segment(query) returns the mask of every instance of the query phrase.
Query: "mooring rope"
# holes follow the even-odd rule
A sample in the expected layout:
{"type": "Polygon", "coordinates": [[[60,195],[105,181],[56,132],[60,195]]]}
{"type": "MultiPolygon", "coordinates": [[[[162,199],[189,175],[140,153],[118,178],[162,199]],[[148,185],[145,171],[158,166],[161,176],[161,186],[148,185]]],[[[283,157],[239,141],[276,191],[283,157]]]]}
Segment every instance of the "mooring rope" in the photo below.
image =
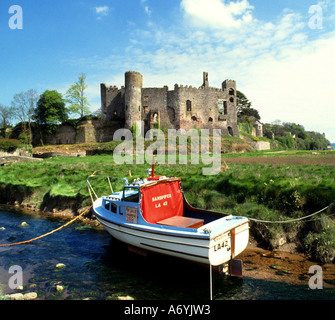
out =
{"type": "Polygon", "coordinates": [[[299,218],[289,220],[275,221],[267,220],[263,220],[251,218],[248,217],[248,219],[255,222],[266,223],[275,223],[273,224],[279,223],[277,224],[284,223],[288,223],[297,222],[311,217],[315,215],[319,214],[323,212],[329,208],[334,204],[334,203],[312,214],[299,218]]]}
{"type": "Polygon", "coordinates": [[[73,219],[60,227],[45,234],[35,238],[28,240],[16,243],[8,244],[4,244],[0,245],[0,247],[5,247],[22,245],[26,244],[48,236],[66,227],[71,224],[75,221],[77,220],[89,211],[92,207],[93,206],[91,206],[73,219]]]}

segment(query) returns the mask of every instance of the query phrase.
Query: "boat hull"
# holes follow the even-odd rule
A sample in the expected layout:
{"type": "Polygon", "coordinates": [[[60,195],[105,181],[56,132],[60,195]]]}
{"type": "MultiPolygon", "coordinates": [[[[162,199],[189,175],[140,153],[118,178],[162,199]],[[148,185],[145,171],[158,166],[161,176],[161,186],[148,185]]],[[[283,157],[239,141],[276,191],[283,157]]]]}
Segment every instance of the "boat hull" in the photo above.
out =
{"type": "Polygon", "coordinates": [[[243,220],[240,224],[228,230],[225,230],[221,233],[216,235],[208,233],[188,232],[187,230],[183,232],[169,229],[164,229],[160,227],[154,228],[142,228],[136,225],[127,225],[105,219],[97,214],[96,215],[98,220],[113,237],[123,242],[132,246],[159,253],[180,258],[191,261],[204,264],[210,264],[216,266],[226,263],[243,251],[247,247],[249,236],[249,230],[248,221],[243,220]]]}

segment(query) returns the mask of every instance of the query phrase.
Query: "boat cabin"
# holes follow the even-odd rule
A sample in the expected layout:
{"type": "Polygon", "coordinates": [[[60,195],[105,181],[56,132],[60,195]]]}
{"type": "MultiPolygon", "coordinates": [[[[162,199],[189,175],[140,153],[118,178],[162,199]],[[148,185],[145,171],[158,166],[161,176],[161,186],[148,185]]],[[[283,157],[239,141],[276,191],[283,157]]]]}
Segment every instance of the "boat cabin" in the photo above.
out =
{"type": "Polygon", "coordinates": [[[103,204],[104,208],[112,213],[119,215],[118,219],[131,223],[152,224],[166,226],[197,229],[204,225],[204,220],[197,217],[196,214],[192,216],[189,214],[192,209],[185,200],[180,185],[180,178],[168,178],[164,177],[159,179],[149,179],[145,182],[141,180],[125,186],[122,191],[115,193],[110,196],[104,197],[103,204]]]}

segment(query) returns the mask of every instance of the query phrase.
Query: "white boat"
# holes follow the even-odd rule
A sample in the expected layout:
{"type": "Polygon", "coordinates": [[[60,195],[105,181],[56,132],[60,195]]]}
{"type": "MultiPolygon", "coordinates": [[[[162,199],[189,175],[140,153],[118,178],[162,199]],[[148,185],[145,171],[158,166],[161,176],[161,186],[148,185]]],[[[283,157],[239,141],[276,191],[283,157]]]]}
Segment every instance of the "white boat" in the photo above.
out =
{"type": "MultiPolygon", "coordinates": [[[[154,176],[154,166],[152,175],[146,179],[137,180],[130,184],[124,179],[125,185],[121,191],[100,197],[96,195],[89,180],[95,175],[88,176],[87,181],[93,203],[93,211],[97,219],[113,237],[131,246],[147,251],[151,251],[213,266],[219,266],[228,263],[244,250],[248,244],[249,234],[249,220],[244,217],[235,216],[194,208],[186,200],[182,190],[180,178],[160,176],[154,176]],[[92,193],[96,196],[97,200],[93,201],[92,193]]],[[[107,177],[110,186],[110,177],[107,177]]]]}

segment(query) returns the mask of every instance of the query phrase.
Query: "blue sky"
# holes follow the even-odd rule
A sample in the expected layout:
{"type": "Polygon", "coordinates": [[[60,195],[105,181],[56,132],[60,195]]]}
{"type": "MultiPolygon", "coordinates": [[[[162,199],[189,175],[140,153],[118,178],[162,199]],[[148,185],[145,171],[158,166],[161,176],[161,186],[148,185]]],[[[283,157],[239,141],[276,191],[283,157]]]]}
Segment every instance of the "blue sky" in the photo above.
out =
{"type": "Polygon", "coordinates": [[[225,79],[236,79],[238,88],[253,102],[253,106],[259,111],[263,122],[269,123],[278,120],[303,124],[307,130],[325,132],[328,139],[335,143],[335,100],[331,97],[335,87],[335,2],[328,0],[280,0],[276,1],[262,0],[101,0],[0,0],[0,103],[9,106],[14,94],[31,89],[42,93],[46,90],[57,90],[64,94],[80,73],[87,73],[88,93],[92,111],[100,108],[100,83],[120,86],[124,84],[124,72],[131,70],[143,73],[145,87],[159,87],[167,85],[172,89],[175,83],[186,85],[198,86],[202,85],[202,71],[209,72],[210,86],[219,87],[225,79]],[[14,4],[23,7],[23,29],[10,30],[8,23],[10,18],[9,9],[14,4]],[[311,6],[322,9],[322,14],[316,18],[316,11],[308,12],[311,6]],[[321,29],[310,28],[322,19],[321,29]]]}

